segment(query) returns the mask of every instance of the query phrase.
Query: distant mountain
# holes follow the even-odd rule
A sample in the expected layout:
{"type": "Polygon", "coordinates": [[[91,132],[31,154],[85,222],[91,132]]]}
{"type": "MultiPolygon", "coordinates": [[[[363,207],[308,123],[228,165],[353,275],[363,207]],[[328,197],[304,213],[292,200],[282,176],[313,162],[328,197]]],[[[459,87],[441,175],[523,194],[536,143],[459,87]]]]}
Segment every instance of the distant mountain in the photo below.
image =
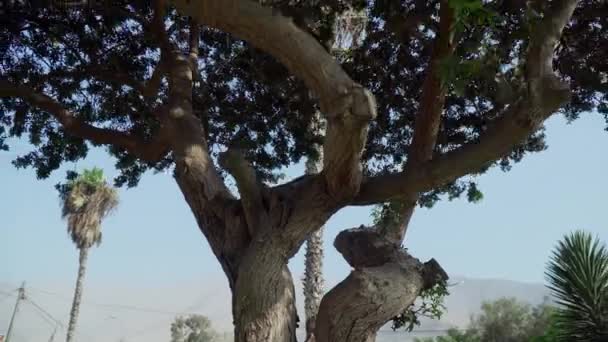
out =
{"type": "MultiPolygon", "coordinates": [[[[122,339],[131,342],[166,342],[169,337],[169,327],[178,312],[196,312],[207,316],[211,319],[216,330],[232,335],[231,299],[230,291],[224,278],[215,277],[176,283],[169,286],[126,287],[107,284],[103,286],[92,284],[85,291],[76,337],[83,341],[118,341],[122,339]]],[[[424,320],[422,325],[412,333],[392,332],[389,326],[383,328],[378,337],[378,342],[401,342],[410,341],[415,336],[431,336],[442,332],[450,327],[464,327],[468,324],[470,316],[478,312],[483,301],[489,301],[504,297],[513,297],[532,304],[539,304],[548,293],[542,284],[525,283],[506,280],[474,279],[462,277],[452,277],[450,282],[457,285],[450,288],[450,296],[446,299],[447,313],[440,321],[424,320]]],[[[54,317],[65,324],[71,301],[71,284],[44,284],[28,283],[30,287],[25,289],[29,300],[38,304],[54,317]]],[[[53,332],[53,327],[32,304],[25,302],[20,309],[15,330],[19,337],[14,341],[46,341],[53,332]]],[[[0,301],[0,334],[4,333],[2,327],[7,326],[14,304],[13,300],[0,301]]],[[[296,285],[298,310],[303,322],[303,301],[300,282],[296,285]]],[[[61,327],[57,332],[56,340],[63,338],[64,331],[61,327]]],[[[336,283],[337,279],[327,279],[328,288],[336,283]]],[[[0,288],[7,292],[12,289],[8,288],[0,288]]]]}
{"type": "Polygon", "coordinates": [[[479,312],[481,304],[485,301],[492,301],[504,297],[513,297],[521,301],[534,305],[540,304],[545,296],[549,295],[547,288],[541,284],[535,283],[529,283],[506,280],[490,279],[475,279],[460,277],[452,277],[450,282],[457,285],[450,288],[450,296],[446,299],[447,313],[441,321],[453,326],[464,327],[468,324],[470,316],[479,312]]]}

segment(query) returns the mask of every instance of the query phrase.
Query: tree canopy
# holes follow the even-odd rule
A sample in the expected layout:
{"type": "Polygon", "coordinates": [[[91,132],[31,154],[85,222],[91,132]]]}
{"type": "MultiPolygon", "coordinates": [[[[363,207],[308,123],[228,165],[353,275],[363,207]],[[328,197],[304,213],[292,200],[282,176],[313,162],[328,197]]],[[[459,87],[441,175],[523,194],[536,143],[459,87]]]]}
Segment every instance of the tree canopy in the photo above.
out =
{"type": "MultiPolygon", "coordinates": [[[[0,142],[4,144],[6,137],[27,137],[36,149],[17,158],[14,163],[18,167],[34,166],[39,177],[46,177],[63,163],[85,158],[88,150],[87,139],[94,144],[106,144],[120,136],[108,136],[110,130],[136,136],[147,144],[154,144],[157,122],[153,112],[160,110],[170,91],[160,59],[162,44],[171,44],[186,52],[192,27],[188,18],[170,9],[162,19],[155,19],[152,5],[147,0],[73,9],[28,6],[11,8],[4,17],[0,33],[2,85],[0,142]],[[73,113],[78,125],[63,128],[49,112],[57,104],[73,113]],[[34,90],[51,98],[6,97],[17,94],[17,89],[9,90],[7,82],[19,84],[22,91],[34,90]],[[165,20],[168,30],[160,39],[153,20],[165,20]]],[[[311,151],[312,142],[322,139],[307,129],[318,106],[314,94],[279,62],[247,43],[219,30],[203,26],[200,30],[197,61],[199,70],[193,91],[193,105],[196,115],[205,124],[208,143],[214,155],[234,144],[246,150],[248,158],[265,180],[276,180],[281,168],[298,161],[311,151]]],[[[339,61],[351,77],[375,94],[378,106],[377,117],[371,124],[363,158],[366,173],[373,174],[399,170],[407,158],[416,116],[422,105],[420,98],[438,28],[438,1],[335,1],[322,6],[310,5],[316,1],[297,1],[292,6],[286,1],[265,1],[289,15],[327,46],[338,16],[349,8],[364,10],[367,16],[365,29],[358,42],[342,49],[339,61]]],[[[443,60],[441,65],[444,81],[450,85],[434,154],[442,154],[478,141],[482,132],[504,107],[521,85],[522,67],[531,25],[541,9],[527,8],[524,1],[497,1],[484,4],[476,0],[451,0],[450,5],[456,9],[454,54],[443,60]]],[[[586,0],[581,2],[561,38],[555,58],[555,67],[572,88],[572,101],[560,111],[572,120],[588,110],[608,114],[608,60],[606,27],[608,15],[605,1],[586,0]]],[[[168,168],[172,162],[171,153],[158,145],[152,158],[144,158],[120,146],[110,148],[121,174],[115,181],[134,186],[144,170],[168,168]]],[[[528,153],[545,149],[544,134],[541,128],[497,162],[504,170],[528,153]]],[[[478,191],[472,182],[464,181],[430,190],[425,203],[432,203],[439,192],[447,192],[454,198],[468,189],[472,199],[478,191]]],[[[484,172],[490,163],[471,171],[484,172]]]]}

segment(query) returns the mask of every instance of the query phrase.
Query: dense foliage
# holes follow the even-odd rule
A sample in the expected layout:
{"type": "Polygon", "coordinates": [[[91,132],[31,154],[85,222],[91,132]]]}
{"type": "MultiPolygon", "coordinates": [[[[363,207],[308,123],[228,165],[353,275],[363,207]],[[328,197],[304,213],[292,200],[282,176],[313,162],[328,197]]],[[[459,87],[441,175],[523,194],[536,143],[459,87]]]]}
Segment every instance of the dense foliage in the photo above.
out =
{"type": "Polygon", "coordinates": [[[116,190],[106,182],[102,170],[98,168],[94,168],[89,170],[85,170],[80,174],[71,174],[72,179],[63,185],[58,185],[62,202],[62,217],[67,221],[68,231],[74,244],[80,249],[86,249],[101,243],[102,236],[101,227],[101,221],[109,215],[118,205],[118,194],[116,190]]]}
{"type": "Polygon", "coordinates": [[[469,327],[463,330],[453,329],[448,330],[445,336],[416,340],[420,342],[542,342],[555,341],[548,338],[548,333],[553,323],[555,308],[545,303],[533,307],[527,304],[519,302],[513,298],[502,298],[492,302],[482,303],[481,313],[472,317],[469,327]]]}
{"type": "Polygon", "coordinates": [[[177,317],[171,325],[171,342],[214,342],[218,341],[218,334],[212,329],[210,320],[206,317],[201,315],[190,315],[186,317],[177,317]]]}
{"type": "MultiPolygon", "coordinates": [[[[154,134],[156,122],[152,113],[167,97],[167,82],[160,82],[160,96],[151,97],[136,86],[119,85],[116,79],[143,80],[151,77],[161,54],[151,24],[153,10],[146,0],[85,8],[15,7],[5,12],[0,30],[0,74],[2,79],[27,84],[51,96],[89,122],[102,127],[119,128],[148,138],[154,134]]],[[[200,35],[199,74],[194,91],[194,109],[207,129],[207,138],[214,156],[229,145],[240,144],[264,180],[277,180],[281,168],[299,161],[303,155],[315,153],[310,147],[321,138],[307,129],[316,109],[315,97],[276,60],[243,42],[217,30],[202,28],[200,35]]],[[[334,1],[318,6],[317,1],[265,1],[311,32],[328,47],[333,44],[331,32],[336,26],[336,17],[346,10],[363,9],[367,15],[366,26],[355,43],[338,51],[339,59],[352,77],[373,92],[377,96],[378,118],[372,123],[363,161],[368,175],[398,169],[406,159],[424,76],[437,26],[437,1],[334,1]]],[[[444,62],[444,79],[450,86],[436,153],[452,150],[468,142],[474,142],[485,125],[517,89],[517,79],[522,75],[517,62],[523,57],[529,26],[535,19],[535,9],[526,7],[525,1],[497,1],[483,4],[476,0],[451,0],[449,4],[457,10],[456,55],[444,62]]],[[[560,75],[572,83],[574,99],[563,111],[571,120],[588,111],[608,114],[608,50],[602,47],[608,45],[608,7],[602,0],[583,0],[575,14],[575,18],[566,29],[557,52],[556,62],[560,75]]],[[[13,163],[19,167],[34,167],[39,177],[46,177],[64,162],[76,161],[86,156],[90,146],[81,139],[70,136],[45,112],[14,98],[3,98],[0,104],[0,146],[7,149],[8,137],[25,137],[35,147],[33,151],[18,157],[13,163]]],[[[149,169],[165,169],[173,163],[170,154],[158,163],[148,164],[119,149],[112,148],[121,175],[116,179],[117,184],[135,185],[141,174],[149,169]]],[[[420,203],[430,205],[446,191],[452,199],[467,191],[471,200],[480,199],[480,194],[472,179],[464,179],[427,194],[420,203]]],[[[165,19],[170,38],[179,48],[186,49],[190,24],[187,18],[170,11],[165,19]]],[[[541,129],[499,163],[504,170],[528,153],[545,149],[544,134],[541,129]]]]}

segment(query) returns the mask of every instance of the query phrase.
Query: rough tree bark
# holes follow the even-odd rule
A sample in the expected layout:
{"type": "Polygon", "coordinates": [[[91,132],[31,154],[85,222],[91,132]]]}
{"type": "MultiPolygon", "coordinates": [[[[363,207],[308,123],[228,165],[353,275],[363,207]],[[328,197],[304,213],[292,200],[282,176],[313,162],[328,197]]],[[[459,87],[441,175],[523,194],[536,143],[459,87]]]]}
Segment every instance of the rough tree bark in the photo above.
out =
{"type": "Polygon", "coordinates": [[[70,342],[74,340],[75,331],[78,317],[79,313],[79,309],[82,297],[83,289],[83,283],[86,271],[86,267],[89,249],[90,248],[81,248],[79,251],[79,265],[78,272],[74,294],[73,301],[70,313],[70,318],[66,335],[66,342],[70,342]]]}

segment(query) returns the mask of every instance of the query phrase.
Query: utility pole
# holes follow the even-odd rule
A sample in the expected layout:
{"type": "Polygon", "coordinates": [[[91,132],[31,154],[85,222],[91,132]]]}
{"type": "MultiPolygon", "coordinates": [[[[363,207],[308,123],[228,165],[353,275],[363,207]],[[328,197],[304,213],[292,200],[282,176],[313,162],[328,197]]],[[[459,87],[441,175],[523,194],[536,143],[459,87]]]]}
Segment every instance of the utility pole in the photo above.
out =
{"type": "Polygon", "coordinates": [[[15,319],[17,313],[19,309],[20,302],[25,299],[25,282],[23,282],[21,286],[18,290],[18,295],[16,303],[13,312],[9,325],[6,337],[6,342],[10,342],[11,340],[12,332],[15,319]]]}
{"type": "Polygon", "coordinates": [[[51,336],[50,337],[49,342],[53,342],[54,340],[54,338],[56,334],[57,328],[55,328],[51,336]]]}

